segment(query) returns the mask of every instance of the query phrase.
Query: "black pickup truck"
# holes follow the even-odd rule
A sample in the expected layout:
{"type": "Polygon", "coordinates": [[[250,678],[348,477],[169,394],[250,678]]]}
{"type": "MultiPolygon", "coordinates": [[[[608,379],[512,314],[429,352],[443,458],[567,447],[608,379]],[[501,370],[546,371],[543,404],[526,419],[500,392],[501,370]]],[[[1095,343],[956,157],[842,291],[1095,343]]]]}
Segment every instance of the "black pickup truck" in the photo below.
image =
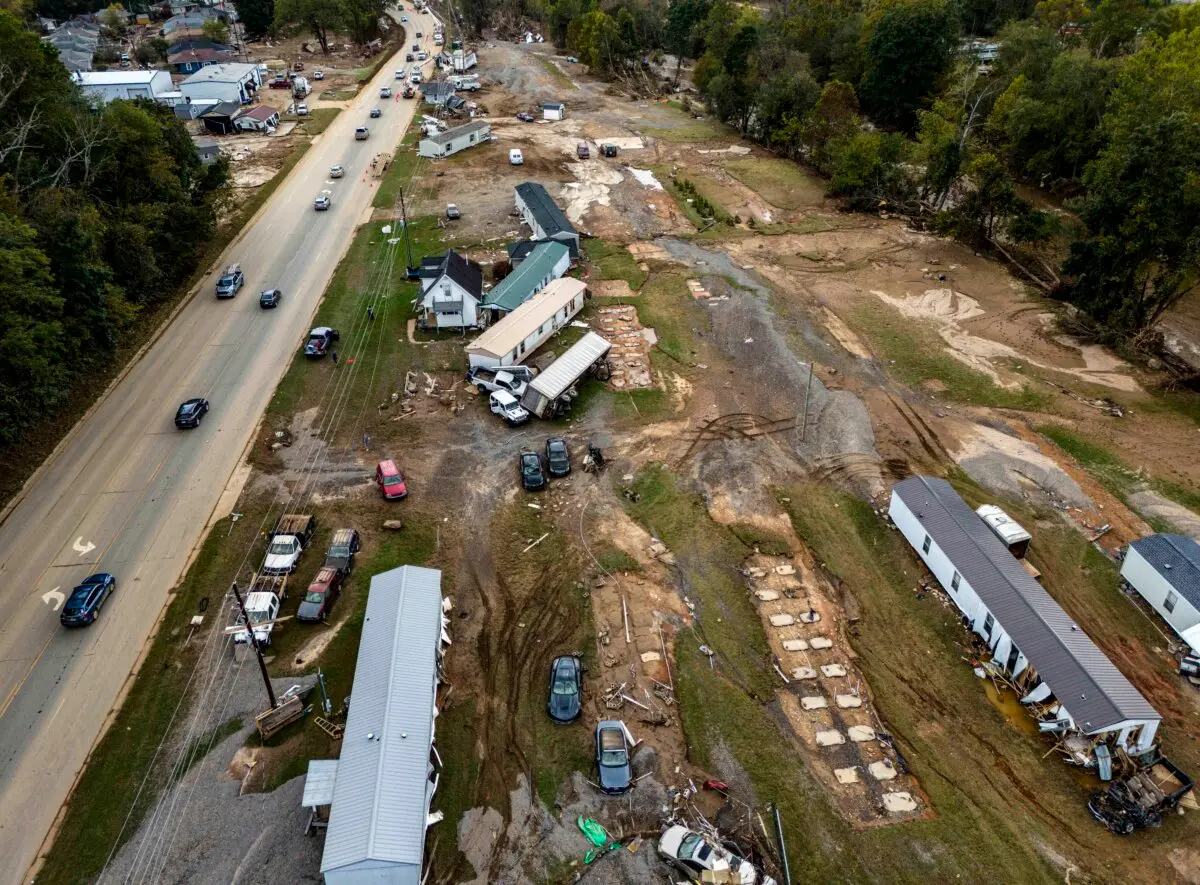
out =
{"type": "Polygon", "coordinates": [[[1128,835],[1141,828],[1158,826],[1162,821],[1163,816],[1176,808],[1180,801],[1193,787],[1193,780],[1157,751],[1151,756],[1135,774],[1113,781],[1106,790],[1093,792],[1087,805],[1093,816],[1116,835],[1128,835]]]}

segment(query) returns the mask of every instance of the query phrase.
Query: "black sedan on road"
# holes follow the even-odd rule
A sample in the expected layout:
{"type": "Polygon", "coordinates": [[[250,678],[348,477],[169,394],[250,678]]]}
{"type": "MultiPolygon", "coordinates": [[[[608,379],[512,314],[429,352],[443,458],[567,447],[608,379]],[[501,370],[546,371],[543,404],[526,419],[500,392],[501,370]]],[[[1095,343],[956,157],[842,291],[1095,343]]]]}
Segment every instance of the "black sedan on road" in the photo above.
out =
{"type": "Polygon", "coordinates": [[[98,612],[108,597],[115,590],[116,582],[112,574],[100,573],[90,576],[74,589],[64,604],[59,621],[65,626],[86,626],[94,622],[98,612]]]}
{"type": "Polygon", "coordinates": [[[568,475],[571,469],[570,462],[570,454],[566,441],[560,437],[547,439],[545,450],[549,472],[552,477],[560,477],[568,475]]]}
{"type": "Polygon", "coordinates": [[[273,308],[277,307],[280,303],[282,295],[281,291],[277,289],[263,290],[260,295],[260,307],[264,309],[273,308]]]}
{"type": "Polygon", "coordinates": [[[559,723],[569,723],[578,719],[581,713],[582,675],[582,665],[578,657],[568,655],[555,658],[551,665],[547,708],[550,718],[559,723]]]}
{"type": "Polygon", "coordinates": [[[529,451],[522,451],[519,457],[519,467],[522,486],[526,491],[536,491],[546,488],[548,480],[541,458],[537,452],[529,451]]]}
{"type": "Polygon", "coordinates": [[[186,401],[179,406],[175,418],[175,425],[179,428],[184,429],[198,427],[204,415],[209,409],[209,402],[202,398],[194,398],[186,401]]]}

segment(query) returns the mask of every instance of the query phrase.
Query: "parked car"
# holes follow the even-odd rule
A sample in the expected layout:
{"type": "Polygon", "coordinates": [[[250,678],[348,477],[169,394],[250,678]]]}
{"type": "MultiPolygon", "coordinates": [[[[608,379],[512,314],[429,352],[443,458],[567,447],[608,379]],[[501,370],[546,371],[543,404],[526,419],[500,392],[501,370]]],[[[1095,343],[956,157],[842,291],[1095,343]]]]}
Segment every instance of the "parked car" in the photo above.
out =
{"type": "Polygon", "coordinates": [[[503,390],[498,390],[491,393],[489,397],[489,408],[492,413],[503,417],[510,426],[517,426],[529,420],[529,414],[511,393],[503,390]]]}
{"type": "Polygon", "coordinates": [[[330,612],[341,590],[344,576],[341,571],[328,567],[321,567],[309,586],[299,606],[296,616],[298,621],[314,622],[324,620],[330,612]]]}
{"type": "Polygon", "coordinates": [[[617,794],[627,792],[632,785],[632,772],[628,734],[623,722],[616,720],[605,720],[598,723],[595,732],[595,752],[599,786],[606,793],[617,794]]]}
{"type": "Polygon", "coordinates": [[[544,489],[547,485],[548,481],[541,458],[536,452],[528,451],[522,451],[519,456],[519,468],[522,487],[527,491],[535,491],[544,489]]]}
{"type": "Polygon", "coordinates": [[[524,366],[512,366],[499,369],[483,367],[473,367],[467,376],[467,382],[475,386],[480,393],[490,393],[496,391],[506,391],[512,394],[514,398],[522,397],[528,383],[533,377],[532,371],[524,366]]]}
{"type": "Polygon", "coordinates": [[[578,159],[590,159],[590,148],[586,141],[580,141],[577,145],[576,151],[578,159]]]}
{"type": "Polygon", "coordinates": [[[315,327],[310,332],[304,348],[304,356],[311,358],[323,358],[329,351],[333,343],[339,339],[340,335],[338,331],[329,327],[315,327]]]}
{"type": "Polygon", "coordinates": [[[268,309],[277,307],[281,300],[282,294],[280,290],[276,289],[263,290],[260,294],[260,307],[264,309],[268,309]]]}
{"type": "Polygon", "coordinates": [[[369,129],[365,126],[360,126],[355,129],[355,140],[367,140],[369,136],[369,129]]]}
{"type": "Polygon", "coordinates": [[[601,154],[604,157],[610,158],[618,156],[618,146],[611,143],[605,143],[600,146],[601,154]]]}
{"type": "Polygon", "coordinates": [[[550,475],[554,477],[560,477],[568,475],[571,469],[570,462],[570,453],[565,439],[558,437],[547,439],[545,447],[547,465],[550,475]]]}
{"type": "Polygon", "coordinates": [[[380,118],[382,113],[382,109],[377,107],[371,109],[369,113],[369,117],[373,119],[380,118]]]}
{"type": "Polygon", "coordinates": [[[174,419],[176,427],[182,429],[195,428],[199,426],[204,415],[209,409],[209,404],[207,400],[202,398],[192,398],[182,403],[178,408],[174,419]]]}
{"type": "Polygon", "coordinates": [[[380,87],[379,92],[380,98],[392,98],[392,93],[391,88],[387,86],[382,86],[384,87],[380,87]]]}
{"type": "Polygon", "coordinates": [[[337,569],[347,575],[352,571],[356,554],[361,548],[361,539],[357,530],[351,528],[337,529],[334,533],[325,557],[324,566],[337,569]]]}
{"type": "Polygon", "coordinates": [[[521,121],[530,123],[535,122],[534,116],[530,114],[521,112],[516,114],[516,118],[521,121]]]}
{"type": "Polygon", "coordinates": [[[308,107],[306,103],[299,103],[295,105],[295,114],[298,116],[309,116],[309,111],[308,107]]]}
{"type": "Polygon", "coordinates": [[[231,264],[218,279],[216,285],[216,298],[233,298],[244,285],[245,279],[239,264],[231,264]]]}
{"type": "Polygon", "coordinates": [[[548,714],[555,722],[571,723],[581,716],[581,698],[583,686],[582,673],[582,663],[578,657],[571,655],[556,657],[550,667],[549,693],[547,707],[548,714]]]}
{"type": "Polygon", "coordinates": [[[321,193],[314,199],[313,206],[315,211],[325,211],[329,209],[331,205],[331,196],[327,193],[321,193]]]}
{"type": "Polygon", "coordinates": [[[280,76],[272,79],[269,83],[269,88],[276,89],[287,89],[291,88],[291,80],[286,76],[280,76]]]}
{"type": "Polygon", "coordinates": [[[681,825],[672,825],[661,835],[658,845],[658,851],[663,858],[686,874],[693,882],[727,882],[733,885],[777,885],[774,879],[762,873],[752,864],[724,846],[681,825]]]}
{"type": "Polygon", "coordinates": [[[461,212],[459,208],[456,204],[451,203],[446,206],[446,216],[448,220],[457,220],[461,218],[461,212]]]}
{"type": "Polygon", "coordinates": [[[60,616],[60,623],[67,627],[86,626],[94,622],[100,608],[115,589],[116,583],[114,576],[108,573],[98,573],[88,577],[80,584],[74,588],[64,604],[60,616]]]}
{"type": "Polygon", "coordinates": [[[274,576],[289,574],[295,571],[300,557],[311,541],[316,530],[317,522],[313,515],[289,513],[280,516],[271,532],[271,538],[260,574],[274,576]]]}
{"type": "Polygon", "coordinates": [[[314,70],[312,73],[312,80],[324,80],[325,76],[322,70],[314,70]]]}
{"type": "Polygon", "coordinates": [[[405,479],[393,460],[383,460],[377,465],[375,477],[377,486],[385,500],[396,500],[406,498],[408,493],[405,479]]]}
{"type": "Polygon", "coordinates": [[[331,166],[329,173],[330,177],[331,178],[335,179],[344,177],[345,171],[343,166],[339,165],[331,166]]]}
{"type": "Polygon", "coordinates": [[[523,165],[523,155],[520,149],[512,148],[509,152],[509,161],[511,165],[523,165]]]}

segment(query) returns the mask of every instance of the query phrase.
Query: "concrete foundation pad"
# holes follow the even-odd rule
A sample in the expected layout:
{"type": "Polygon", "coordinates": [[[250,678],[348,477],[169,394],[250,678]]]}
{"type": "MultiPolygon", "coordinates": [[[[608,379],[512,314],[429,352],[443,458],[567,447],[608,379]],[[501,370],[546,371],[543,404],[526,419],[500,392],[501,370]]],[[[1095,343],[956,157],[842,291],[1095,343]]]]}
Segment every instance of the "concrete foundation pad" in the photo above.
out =
{"type": "Polygon", "coordinates": [[[812,649],[819,650],[832,648],[834,643],[830,638],[818,636],[820,637],[814,637],[809,641],[812,649]]]}
{"type": "Polygon", "coordinates": [[[803,639],[789,639],[783,641],[782,645],[785,651],[794,652],[806,651],[809,647],[809,643],[803,639]]]}
{"type": "Polygon", "coordinates": [[[871,763],[868,767],[869,772],[876,780],[883,781],[892,779],[897,776],[897,772],[890,760],[884,760],[871,763]]]}
{"type": "Polygon", "coordinates": [[[824,676],[832,678],[835,677],[845,677],[847,674],[845,667],[840,664],[827,664],[820,667],[821,671],[824,676]]]}
{"type": "Polygon", "coordinates": [[[838,694],[835,698],[838,707],[844,709],[849,709],[861,707],[863,701],[859,696],[850,694],[838,694]]]}
{"type": "Polygon", "coordinates": [[[776,591],[772,590],[759,590],[755,592],[756,597],[761,601],[766,602],[778,600],[780,598],[780,594],[776,591]]]}
{"type": "Polygon", "coordinates": [[[874,729],[869,726],[861,725],[856,725],[849,728],[848,733],[851,741],[857,743],[871,741],[875,739],[876,735],[874,729]]]}
{"type": "Polygon", "coordinates": [[[640,654],[640,660],[644,663],[648,663],[661,661],[662,657],[660,653],[656,651],[648,651],[640,654]]]}
{"type": "Polygon", "coordinates": [[[834,769],[835,777],[839,784],[847,785],[857,783],[859,780],[857,769],[853,767],[834,769]]]}
{"type": "Polygon", "coordinates": [[[816,733],[815,739],[818,746],[825,747],[841,745],[845,743],[845,736],[836,730],[823,730],[816,733]]]}
{"type": "Polygon", "coordinates": [[[818,678],[816,670],[810,667],[797,667],[792,670],[792,678],[798,680],[810,680],[818,678]]]}
{"type": "Polygon", "coordinates": [[[808,711],[824,709],[827,707],[827,699],[821,696],[809,696],[807,697],[802,697],[800,701],[802,709],[808,711]]]}
{"type": "Polygon", "coordinates": [[[904,813],[916,810],[917,804],[910,794],[906,792],[894,792],[890,793],[885,793],[882,798],[885,809],[894,813],[904,813]]]}
{"type": "Polygon", "coordinates": [[[779,627],[790,626],[795,623],[795,619],[791,614],[783,613],[770,615],[769,620],[772,626],[779,627]]]}

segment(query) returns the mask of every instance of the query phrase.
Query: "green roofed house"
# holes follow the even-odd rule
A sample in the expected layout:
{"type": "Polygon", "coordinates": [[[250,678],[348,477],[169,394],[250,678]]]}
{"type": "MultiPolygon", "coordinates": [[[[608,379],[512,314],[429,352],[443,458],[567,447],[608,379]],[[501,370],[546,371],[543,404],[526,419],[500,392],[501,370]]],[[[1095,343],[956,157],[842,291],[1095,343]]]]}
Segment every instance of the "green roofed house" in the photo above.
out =
{"type": "Polygon", "coordinates": [[[489,321],[496,322],[539,292],[550,282],[563,276],[570,265],[569,247],[560,241],[548,240],[536,244],[526,257],[499,283],[486,294],[479,308],[489,311],[489,321]]]}

